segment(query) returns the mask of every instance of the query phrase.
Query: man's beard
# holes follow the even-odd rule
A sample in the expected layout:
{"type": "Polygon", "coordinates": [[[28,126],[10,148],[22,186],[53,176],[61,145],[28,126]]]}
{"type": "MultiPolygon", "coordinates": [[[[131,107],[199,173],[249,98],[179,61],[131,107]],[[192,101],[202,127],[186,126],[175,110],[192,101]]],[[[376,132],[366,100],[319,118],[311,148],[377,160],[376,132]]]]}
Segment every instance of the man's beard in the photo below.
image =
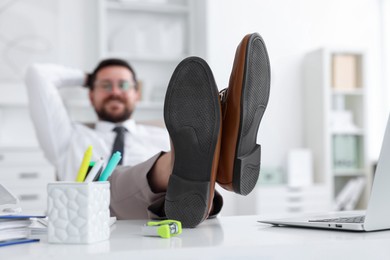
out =
{"type": "MultiPolygon", "coordinates": [[[[105,121],[116,123],[122,122],[127,120],[131,117],[133,110],[129,108],[126,105],[122,113],[114,116],[106,111],[104,104],[103,104],[102,108],[100,109],[101,110],[95,109],[99,119],[105,121]]],[[[116,98],[110,98],[106,100],[105,101],[104,103],[105,103],[116,98]]]]}

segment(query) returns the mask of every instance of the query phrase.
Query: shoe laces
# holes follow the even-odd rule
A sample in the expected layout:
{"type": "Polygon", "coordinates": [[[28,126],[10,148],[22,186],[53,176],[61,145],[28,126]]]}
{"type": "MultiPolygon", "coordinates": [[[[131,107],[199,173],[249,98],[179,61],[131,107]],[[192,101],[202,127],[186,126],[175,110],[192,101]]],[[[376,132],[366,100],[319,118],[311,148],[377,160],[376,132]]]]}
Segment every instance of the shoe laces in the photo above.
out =
{"type": "Polygon", "coordinates": [[[228,92],[228,88],[224,88],[226,89],[222,89],[219,93],[221,105],[222,114],[222,118],[224,119],[226,114],[226,103],[228,92]]]}
{"type": "Polygon", "coordinates": [[[228,88],[223,88],[225,89],[222,89],[219,93],[221,103],[224,104],[226,100],[227,96],[228,88]]]}

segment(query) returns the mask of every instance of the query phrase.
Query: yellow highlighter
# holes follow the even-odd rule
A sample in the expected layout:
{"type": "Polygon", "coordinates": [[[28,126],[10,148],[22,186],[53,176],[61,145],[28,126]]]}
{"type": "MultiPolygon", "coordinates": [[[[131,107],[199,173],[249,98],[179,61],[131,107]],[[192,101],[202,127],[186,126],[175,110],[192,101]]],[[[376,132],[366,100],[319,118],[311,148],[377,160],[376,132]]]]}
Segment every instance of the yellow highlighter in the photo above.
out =
{"type": "Polygon", "coordinates": [[[88,168],[92,155],[92,146],[90,145],[85,152],[82,162],[80,166],[76,180],[76,182],[83,182],[86,176],[88,168]]]}

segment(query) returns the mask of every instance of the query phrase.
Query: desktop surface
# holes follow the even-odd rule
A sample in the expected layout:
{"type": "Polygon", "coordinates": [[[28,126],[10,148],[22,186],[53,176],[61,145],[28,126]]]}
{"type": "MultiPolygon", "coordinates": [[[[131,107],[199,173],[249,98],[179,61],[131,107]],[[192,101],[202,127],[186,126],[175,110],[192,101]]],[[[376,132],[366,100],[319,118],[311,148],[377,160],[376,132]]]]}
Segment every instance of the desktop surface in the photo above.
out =
{"type": "Polygon", "coordinates": [[[235,216],[231,217],[223,217],[207,220],[194,229],[184,229],[181,235],[167,239],[156,237],[147,237],[142,235],[142,227],[147,220],[119,220],[113,225],[110,240],[88,245],[78,245],[48,244],[45,237],[38,243],[17,245],[0,248],[0,259],[64,259],[68,260],[85,259],[210,259],[344,259],[390,259],[390,251],[387,247],[390,243],[390,231],[370,232],[352,232],[282,227],[273,227],[269,225],[258,223],[260,216],[235,216]]]}

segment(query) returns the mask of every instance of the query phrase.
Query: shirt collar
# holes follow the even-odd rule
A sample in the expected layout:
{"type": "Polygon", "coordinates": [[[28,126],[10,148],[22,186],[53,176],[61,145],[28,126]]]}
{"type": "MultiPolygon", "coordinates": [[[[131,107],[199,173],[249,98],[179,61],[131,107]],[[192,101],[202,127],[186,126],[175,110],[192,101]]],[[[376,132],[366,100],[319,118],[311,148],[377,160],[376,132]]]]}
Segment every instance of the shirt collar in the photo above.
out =
{"type": "Polygon", "coordinates": [[[137,129],[136,124],[134,119],[129,119],[121,123],[114,123],[106,121],[103,121],[99,120],[96,124],[95,128],[97,131],[104,132],[111,132],[115,127],[120,125],[125,127],[129,133],[135,134],[137,131],[137,129]]]}

